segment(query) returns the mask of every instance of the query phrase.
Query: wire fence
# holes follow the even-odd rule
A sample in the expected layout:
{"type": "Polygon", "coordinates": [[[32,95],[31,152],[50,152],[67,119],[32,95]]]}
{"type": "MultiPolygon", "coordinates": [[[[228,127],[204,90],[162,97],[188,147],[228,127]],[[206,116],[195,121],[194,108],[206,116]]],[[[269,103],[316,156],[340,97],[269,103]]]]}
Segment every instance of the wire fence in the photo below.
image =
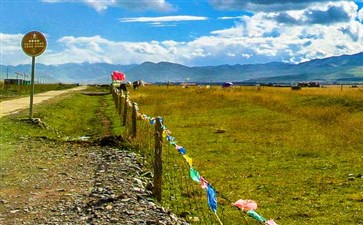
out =
{"type": "Polygon", "coordinates": [[[204,178],[203,178],[193,166],[192,159],[188,157],[185,149],[177,144],[175,139],[165,125],[162,117],[152,117],[139,112],[137,103],[130,101],[129,94],[116,88],[111,90],[120,121],[124,127],[122,136],[130,142],[135,150],[141,155],[145,166],[149,169],[154,172],[153,177],[154,178],[153,191],[154,196],[165,208],[169,209],[178,216],[183,217],[191,224],[248,224],[245,216],[247,215],[255,219],[255,224],[277,225],[274,221],[265,219],[254,211],[257,207],[256,203],[250,200],[239,200],[236,202],[231,201],[221,193],[217,192],[211,184],[204,178]],[[217,196],[223,200],[218,203],[217,196]]]}
{"type": "MultiPolygon", "coordinates": [[[[14,84],[4,83],[0,82],[0,100],[3,98],[20,96],[23,95],[29,95],[32,90],[32,86],[29,84],[14,84]]],[[[70,84],[54,83],[52,84],[34,84],[34,91],[35,93],[39,93],[52,90],[60,90],[74,87],[78,84],[70,84]]]]}

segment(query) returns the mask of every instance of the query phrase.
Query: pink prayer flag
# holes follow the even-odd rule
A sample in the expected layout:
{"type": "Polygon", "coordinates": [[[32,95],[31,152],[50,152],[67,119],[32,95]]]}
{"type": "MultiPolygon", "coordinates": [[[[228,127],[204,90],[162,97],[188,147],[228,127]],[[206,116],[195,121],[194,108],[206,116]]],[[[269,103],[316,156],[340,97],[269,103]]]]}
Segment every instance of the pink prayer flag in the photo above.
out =
{"type": "Polygon", "coordinates": [[[232,204],[242,210],[247,211],[252,210],[250,209],[255,210],[257,209],[257,203],[255,201],[251,200],[244,200],[240,199],[234,203],[232,204]]]}
{"type": "Polygon", "coordinates": [[[270,219],[271,220],[266,221],[266,225],[278,225],[274,220],[270,219]]]}
{"type": "Polygon", "coordinates": [[[202,189],[206,189],[208,186],[208,182],[201,176],[200,175],[200,180],[202,189]]]}

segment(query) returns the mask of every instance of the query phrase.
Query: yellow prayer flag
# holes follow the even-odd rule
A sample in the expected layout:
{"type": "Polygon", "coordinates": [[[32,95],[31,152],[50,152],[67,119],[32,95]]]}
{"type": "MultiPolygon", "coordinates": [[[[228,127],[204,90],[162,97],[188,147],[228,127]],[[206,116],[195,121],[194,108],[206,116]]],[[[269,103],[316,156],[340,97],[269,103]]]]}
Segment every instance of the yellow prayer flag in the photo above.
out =
{"type": "Polygon", "coordinates": [[[192,166],[192,158],[191,158],[187,155],[183,155],[183,156],[190,166],[192,166]]]}

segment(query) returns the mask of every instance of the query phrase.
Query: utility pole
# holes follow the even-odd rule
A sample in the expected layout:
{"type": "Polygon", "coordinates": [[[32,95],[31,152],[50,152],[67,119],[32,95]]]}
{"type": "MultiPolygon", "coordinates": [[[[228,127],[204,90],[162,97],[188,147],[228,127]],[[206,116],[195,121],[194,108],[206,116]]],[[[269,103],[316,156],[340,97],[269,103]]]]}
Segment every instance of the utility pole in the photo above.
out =
{"type": "Polygon", "coordinates": [[[17,85],[19,85],[19,78],[18,80],[19,75],[22,75],[20,73],[16,72],[15,73],[16,75],[17,85]]]}

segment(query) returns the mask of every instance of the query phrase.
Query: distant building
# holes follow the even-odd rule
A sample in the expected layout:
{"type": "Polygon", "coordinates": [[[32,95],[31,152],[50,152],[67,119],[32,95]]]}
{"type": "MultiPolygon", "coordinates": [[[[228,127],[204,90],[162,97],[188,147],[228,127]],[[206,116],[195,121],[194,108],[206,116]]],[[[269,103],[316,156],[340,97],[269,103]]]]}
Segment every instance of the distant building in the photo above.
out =
{"type": "Polygon", "coordinates": [[[20,85],[27,84],[29,83],[22,79],[4,79],[4,84],[9,84],[7,85],[14,84],[20,85]]]}

